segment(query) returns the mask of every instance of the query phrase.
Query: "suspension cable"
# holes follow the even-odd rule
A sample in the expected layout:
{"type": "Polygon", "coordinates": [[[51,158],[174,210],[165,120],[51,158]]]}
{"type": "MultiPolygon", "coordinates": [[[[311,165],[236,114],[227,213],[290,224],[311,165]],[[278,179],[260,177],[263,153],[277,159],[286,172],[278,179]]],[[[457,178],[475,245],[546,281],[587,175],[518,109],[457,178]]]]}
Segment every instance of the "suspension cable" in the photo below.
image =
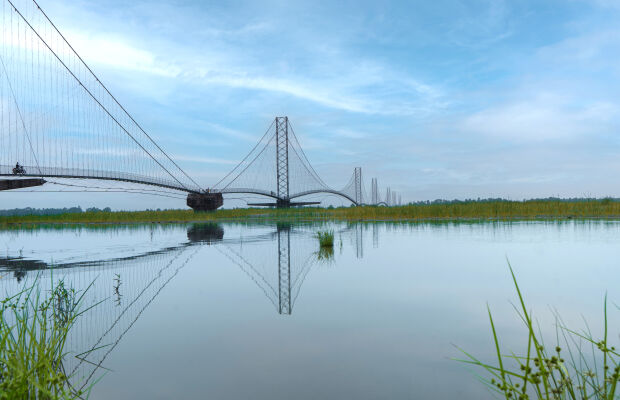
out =
{"type": "MultiPolygon", "coordinates": [[[[227,174],[219,181],[214,185],[212,187],[216,187],[235,171],[238,168],[243,164],[260,144],[269,132],[274,124],[275,123],[275,119],[274,119],[269,127],[265,132],[261,138],[248,154],[227,174]]],[[[238,177],[243,171],[236,176],[238,177]]],[[[268,144],[271,140],[267,143],[268,144]]]]}
{"type": "Polygon", "coordinates": [[[36,0],[32,0],[42,14],[73,52],[101,86],[130,119],[163,154],[193,183],[199,188],[202,187],[197,183],[166,153],[151,137],[124,107],[120,103],[112,94],[80,56],[62,34],[39,5],[36,0]]]}
{"type": "Polygon", "coordinates": [[[163,193],[169,195],[173,195],[179,198],[184,198],[186,197],[178,193],[161,190],[155,189],[137,188],[119,187],[91,186],[74,184],[64,183],[52,181],[47,181],[47,183],[63,186],[71,187],[75,187],[89,189],[98,189],[123,190],[139,192],[144,192],[163,193]]]}
{"type": "Polygon", "coordinates": [[[292,126],[289,121],[289,125],[291,129],[291,131],[295,140],[298,145],[303,156],[303,158],[310,167],[316,177],[323,186],[328,187],[329,187],[320,177],[317,172],[316,172],[307,158],[304,151],[299,142],[292,126]]]}
{"type": "MultiPolygon", "coordinates": [[[[227,185],[222,189],[227,189],[229,185],[233,182],[250,167],[259,156],[266,150],[273,139],[274,137],[275,139],[275,133],[274,135],[266,144],[263,148],[254,158],[234,179],[227,185]]],[[[252,153],[250,152],[246,158],[252,153]]]]}
{"type": "Polygon", "coordinates": [[[2,65],[12,97],[15,103],[15,106],[23,127],[25,133],[28,140],[29,146],[36,164],[40,174],[41,170],[38,159],[34,150],[30,136],[30,134],[27,128],[16,96],[12,85],[2,56],[0,56],[0,62],[2,65]]]}
{"type": "MultiPolygon", "coordinates": [[[[15,6],[11,0],[7,0],[18,14],[41,41],[56,58],[61,64],[89,95],[122,130],[152,159],[169,175],[186,190],[191,191],[182,183],[165,167],[130,133],[92,93],[73,72],[50,46],[40,35],[29,22],[15,6]]],[[[94,77],[98,80],[98,78],[94,77]]]]}

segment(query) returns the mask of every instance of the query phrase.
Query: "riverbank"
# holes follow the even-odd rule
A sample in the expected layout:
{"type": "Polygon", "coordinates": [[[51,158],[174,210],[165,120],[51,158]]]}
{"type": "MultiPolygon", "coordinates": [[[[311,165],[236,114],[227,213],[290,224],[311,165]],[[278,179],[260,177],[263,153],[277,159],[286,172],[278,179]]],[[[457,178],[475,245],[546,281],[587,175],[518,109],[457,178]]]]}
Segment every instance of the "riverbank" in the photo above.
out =
{"type": "Polygon", "coordinates": [[[104,224],[129,223],[151,223],[192,222],[230,220],[299,221],[413,221],[436,220],[523,220],[540,219],[601,218],[620,219],[620,202],[608,199],[567,202],[560,200],[498,201],[475,201],[444,204],[420,204],[391,207],[364,206],[359,207],[323,208],[313,207],[284,209],[247,208],[243,209],[226,209],[213,212],[199,213],[189,210],[90,212],[50,215],[0,216],[0,225],[51,223],[100,223],[104,224]]]}

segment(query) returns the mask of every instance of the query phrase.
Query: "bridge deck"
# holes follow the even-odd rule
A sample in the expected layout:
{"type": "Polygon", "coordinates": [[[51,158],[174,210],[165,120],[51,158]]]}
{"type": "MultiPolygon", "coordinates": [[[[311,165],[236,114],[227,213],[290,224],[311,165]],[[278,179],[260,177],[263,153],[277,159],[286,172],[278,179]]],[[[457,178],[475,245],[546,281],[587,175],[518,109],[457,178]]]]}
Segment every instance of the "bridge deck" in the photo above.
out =
{"type": "Polygon", "coordinates": [[[19,174],[12,173],[13,166],[0,165],[0,176],[15,177],[32,177],[51,178],[84,179],[115,181],[133,183],[153,186],[190,193],[200,193],[200,188],[188,188],[175,181],[149,177],[137,174],[125,173],[114,171],[92,170],[85,171],[80,169],[57,168],[29,166],[24,166],[25,173],[19,174]]]}

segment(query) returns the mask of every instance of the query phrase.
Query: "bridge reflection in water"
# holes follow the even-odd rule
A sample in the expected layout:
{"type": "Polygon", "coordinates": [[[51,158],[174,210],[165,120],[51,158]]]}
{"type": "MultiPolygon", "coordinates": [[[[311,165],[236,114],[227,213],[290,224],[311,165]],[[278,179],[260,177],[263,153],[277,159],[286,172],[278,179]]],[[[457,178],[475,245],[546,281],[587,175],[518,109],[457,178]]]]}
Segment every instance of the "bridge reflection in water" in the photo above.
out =
{"type": "MultiPolygon", "coordinates": [[[[84,298],[83,309],[87,310],[77,321],[70,333],[67,346],[73,356],[66,358],[64,365],[66,373],[72,376],[72,384],[77,390],[86,387],[106,370],[105,361],[126,334],[162,291],[196,255],[205,246],[212,247],[241,269],[262,291],[271,302],[279,314],[290,315],[306,278],[313,266],[332,257],[334,252],[319,252],[317,239],[309,228],[278,223],[272,231],[251,236],[243,235],[237,238],[225,238],[223,226],[216,224],[194,224],[187,229],[187,241],[177,245],[129,256],[96,260],[49,263],[17,256],[0,257],[0,295],[11,294],[34,283],[38,276],[43,291],[50,287],[50,279],[63,279],[66,285],[81,291],[89,287],[84,298]]],[[[347,236],[355,242],[357,257],[361,256],[363,231],[360,224],[343,229],[336,234],[342,238],[347,236]]]]}

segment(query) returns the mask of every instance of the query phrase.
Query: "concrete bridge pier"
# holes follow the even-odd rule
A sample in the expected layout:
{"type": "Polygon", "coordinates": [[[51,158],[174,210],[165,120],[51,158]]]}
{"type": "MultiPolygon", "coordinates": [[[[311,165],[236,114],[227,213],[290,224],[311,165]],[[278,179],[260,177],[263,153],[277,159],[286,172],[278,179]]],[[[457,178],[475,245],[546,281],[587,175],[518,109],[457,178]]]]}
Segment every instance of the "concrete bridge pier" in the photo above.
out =
{"type": "Polygon", "coordinates": [[[195,211],[213,211],[222,206],[223,204],[223,197],[222,193],[214,193],[205,192],[201,193],[192,193],[188,194],[187,199],[187,205],[195,211]]]}

